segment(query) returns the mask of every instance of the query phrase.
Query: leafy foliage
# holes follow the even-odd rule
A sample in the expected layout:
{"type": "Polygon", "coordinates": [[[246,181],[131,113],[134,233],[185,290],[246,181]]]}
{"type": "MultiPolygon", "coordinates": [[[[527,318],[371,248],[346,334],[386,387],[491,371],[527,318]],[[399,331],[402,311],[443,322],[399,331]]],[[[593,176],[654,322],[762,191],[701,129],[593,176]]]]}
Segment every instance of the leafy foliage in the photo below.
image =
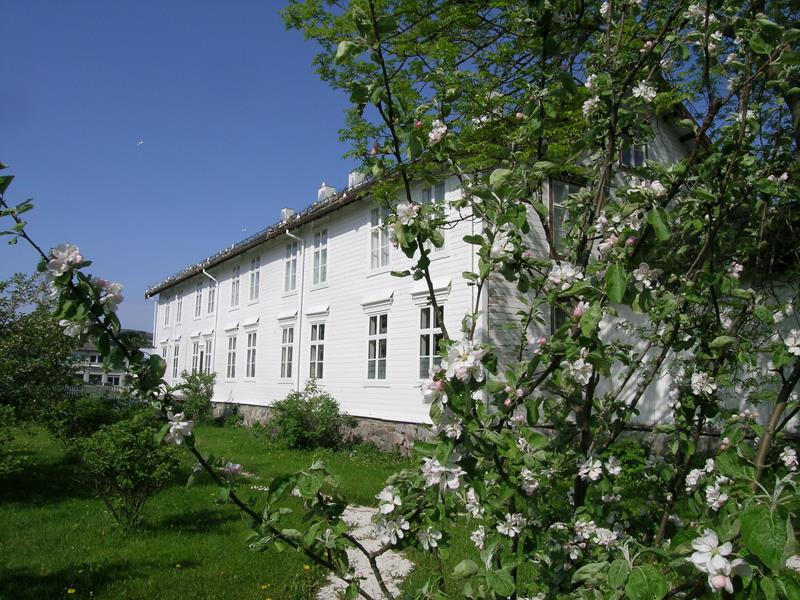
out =
{"type": "Polygon", "coordinates": [[[320,389],[316,380],[310,379],[302,391],[292,391],[285,398],[274,403],[271,407],[271,416],[268,427],[274,440],[288,448],[295,449],[306,449],[323,448],[336,449],[345,446],[346,429],[354,425],[353,419],[340,412],[338,403],[331,395],[320,389]]]}
{"type": "Polygon", "coordinates": [[[113,399],[95,395],[88,394],[77,396],[68,396],[52,405],[43,418],[46,426],[50,432],[66,446],[70,446],[81,439],[91,436],[102,427],[114,423],[130,416],[128,408],[118,405],[113,399]]]}
{"type": "Polygon", "coordinates": [[[137,528],[141,523],[144,504],[159,490],[171,482],[175,477],[179,464],[174,448],[161,444],[157,436],[162,423],[149,410],[133,417],[102,428],[86,439],[79,442],[80,455],[83,474],[82,480],[106,505],[119,525],[126,529],[137,528]]]}
{"type": "Polygon", "coordinates": [[[216,374],[197,371],[190,373],[184,370],[181,374],[183,381],[178,387],[178,394],[175,405],[189,418],[198,423],[209,423],[212,419],[212,410],[211,401],[213,397],[216,374]]]}

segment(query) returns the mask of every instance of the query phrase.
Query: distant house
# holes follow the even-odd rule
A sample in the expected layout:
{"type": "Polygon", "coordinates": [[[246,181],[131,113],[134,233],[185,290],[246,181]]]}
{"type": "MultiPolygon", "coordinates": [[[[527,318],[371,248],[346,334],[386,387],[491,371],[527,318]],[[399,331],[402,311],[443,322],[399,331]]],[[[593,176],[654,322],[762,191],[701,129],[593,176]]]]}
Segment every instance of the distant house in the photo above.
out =
{"type": "MultiPolygon", "coordinates": [[[[125,382],[125,370],[119,370],[105,371],[102,356],[94,344],[88,341],[74,353],[76,371],[75,372],[75,384],[87,386],[102,386],[113,389],[121,389],[125,382]]],[[[142,336],[142,350],[147,354],[152,353],[152,334],[148,332],[135,330],[134,332],[142,336]]]]}
{"type": "MultiPolygon", "coordinates": [[[[370,185],[352,173],[348,188],[338,193],[323,183],[315,203],[299,214],[285,208],[276,224],[147,289],[146,296],[156,298],[154,343],[157,353],[167,360],[167,381],[178,382],[181,371],[213,371],[217,373],[214,401],[237,404],[243,412],[262,418],[272,402],[303,386],[306,379],[315,377],[361,425],[401,443],[420,424],[431,423],[419,387],[437,361],[437,344],[442,330],[431,312],[428,287],[421,281],[395,277],[390,272],[408,269],[413,262],[391,244],[383,223],[386,213],[370,200],[370,185]]],[[[437,301],[444,307],[444,321],[450,334],[457,337],[462,317],[470,311],[477,291],[462,276],[463,271],[477,271],[476,246],[464,242],[464,235],[481,234],[483,222],[464,214],[458,224],[444,232],[445,246],[431,253],[431,269],[437,301]]],[[[519,343],[504,326],[521,308],[516,287],[499,277],[489,282],[488,293],[482,294],[477,332],[480,340],[496,345],[500,359],[512,359],[519,343]]],[[[649,159],[670,163],[687,152],[684,132],[666,122],[658,122],[653,140],[622,152],[622,165],[637,166],[649,159]]],[[[444,201],[455,217],[450,202],[462,196],[457,177],[447,177],[436,184],[416,183],[412,189],[416,202],[444,201]]],[[[550,231],[556,236],[563,235],[563,199],[574,190],[565,182],[549,181],[543,191],[549,206],[550,231]]],[[[651,425],[669,412],[655,385],[641,409],[640,420],[651,425]]],[[[531,243],[547,255],[545,232],[531,214],[531,243]]]]}

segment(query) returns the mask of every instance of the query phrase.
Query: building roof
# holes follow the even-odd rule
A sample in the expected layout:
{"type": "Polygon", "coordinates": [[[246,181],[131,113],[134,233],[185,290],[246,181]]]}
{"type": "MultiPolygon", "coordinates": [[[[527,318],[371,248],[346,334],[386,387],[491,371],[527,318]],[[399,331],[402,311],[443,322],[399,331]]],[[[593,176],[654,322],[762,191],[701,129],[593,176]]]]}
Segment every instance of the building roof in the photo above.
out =
{"type": "Polygon", "coordinates": [[[149,298],[166,290],[198,274],[223,262],[246,252],[262,243],[282,235],[287,231],[294,229],[347,205],[363,197],[365,193],[373,184],[374,180],[370,178],[345,189],[322,200],[318,200],[305,209],[258,232],[253,235],[218,252],[149,287],[145,293],[145,298],[149,298]]]}

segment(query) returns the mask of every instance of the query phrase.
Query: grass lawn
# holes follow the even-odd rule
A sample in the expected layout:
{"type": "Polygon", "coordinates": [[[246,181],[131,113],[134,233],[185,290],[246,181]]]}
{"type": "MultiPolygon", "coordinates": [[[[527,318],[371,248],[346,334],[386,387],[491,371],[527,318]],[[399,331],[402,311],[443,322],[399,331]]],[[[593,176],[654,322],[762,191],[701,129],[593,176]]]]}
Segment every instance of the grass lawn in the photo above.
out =
{"type": "MultiPolygon", "coordinates": [[[[61,444],[41,429],[19,432],[14,443],[24,466],[0,481],[0,600],[44,600],[61,598],[170,599],[304,600],[313,597],[313,592],[326,575],[314,568],[305,570],[303,556],[293,553],[251,553],[244,544],[250,528],[233,506],[215,504],[216,487],[203,482],[187,490],[183,485],[190,471],[190,455],[186,454],[185,472],[169,488],[159,493],[145,508],[144,529],[128,534],[120,530],[102,503],[76,483],[76,465],[67,456],[61,444]]],[[[281,451],[268,448],[264,441],[247,430],[199,427],[195,428],[201,450],[241,463],[246,471],[267,477],[308,467],[318,457],[340,478],[344,493],[356,503],[372,505],[387,476],[409,464],[398,457],[363,455],[351,457],[345,453],[281,451]]],[[[427,563],[422,554],[411,559],[427,563]]]]}

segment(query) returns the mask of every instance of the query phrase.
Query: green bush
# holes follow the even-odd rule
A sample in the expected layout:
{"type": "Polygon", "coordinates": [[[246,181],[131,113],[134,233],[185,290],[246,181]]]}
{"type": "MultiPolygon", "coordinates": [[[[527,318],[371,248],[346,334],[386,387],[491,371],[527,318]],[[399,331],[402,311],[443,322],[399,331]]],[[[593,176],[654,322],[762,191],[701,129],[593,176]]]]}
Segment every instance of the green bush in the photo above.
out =
{"type": "Polygon", "coordinates": [[[106,505],[118,523],[126,530],[140,525],[144,505],[156,492],[172,481],[179,467],[179,463],[175,448],[162,443],[157,437],[161,422],[149,412],[141,412],[133,417],[102,428],[90,437],[80,442],[80,452],[83,481],[106,505]]]}
{"type": "Polygon", "coordinates": [[[213,394],[216,377],[215,373],[190,372],[182,371],[181,376],[184,380],[179,389],[177,410],[184,413],[187,420],[191,419],[196,423],[210,423],[213,419],[211,401],[213,394]]]}
{"type": "Polygon", "coordinates": [[[53,404],[51,409],[45,417],[45,424],[49,431],[66,446],[70,446],[77,440],[91,436],[102,427],[119,421],[127,416],[123,410],[117,409],[112,400],[95,395],[85,395],[76,397],[67,397],[53,404]]]}
{"type": "Polygon", "coordinates": [[[12,471],[17,466],[18,462],[12,455],[10,445],[14,439],[13,428],[17,423],[15,412],[13,406],[4,405],[0,405],[0,476],[4,475],[12,471]]]}
{"type": "Polygon", "coordinates": [[[272,407],[272,417],[268,426],[274,439],[286,448],[295,449],[307,449],[322,448],[339,449],[345,445],[345,429],[355,425],[355,419],[339,411],[338,402],[329,394],[320,389],[316,381],[312,379],[307,382],[303,391],[293,391],[286,398],[275,403],[272,407]]]}

